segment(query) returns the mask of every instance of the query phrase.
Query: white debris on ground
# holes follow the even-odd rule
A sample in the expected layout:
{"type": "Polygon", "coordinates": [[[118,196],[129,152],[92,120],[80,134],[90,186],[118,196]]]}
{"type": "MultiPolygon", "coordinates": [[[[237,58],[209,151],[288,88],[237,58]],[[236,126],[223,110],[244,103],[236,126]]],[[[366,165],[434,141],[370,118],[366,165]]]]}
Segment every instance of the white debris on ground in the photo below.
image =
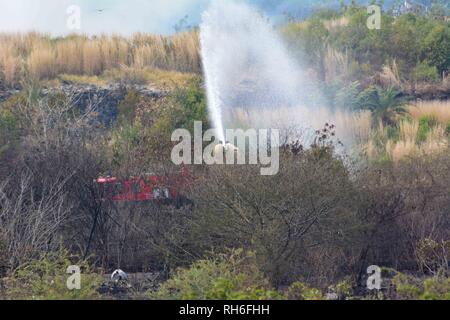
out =
{"type": "Polygon", "coordinates": [[[116,269],[111,275],[111,280],[116,281],[116,282],[121,281],[128,280],[128,276],[123,270],[119,269],[116,269]]]}

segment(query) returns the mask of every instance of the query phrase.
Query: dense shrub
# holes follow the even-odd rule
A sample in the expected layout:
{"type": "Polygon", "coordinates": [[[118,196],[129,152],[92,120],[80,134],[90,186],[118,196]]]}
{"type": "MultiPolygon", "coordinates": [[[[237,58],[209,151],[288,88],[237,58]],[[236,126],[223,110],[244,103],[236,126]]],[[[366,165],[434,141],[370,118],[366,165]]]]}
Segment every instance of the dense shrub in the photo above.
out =
{"type": "Polygon", "coordinates": [[[259,270],[256,261],[255,253],[251,252],[247,252],[240,249],[232,251],[228,254],[219,255],[218,257],[194,262],[188,269],[180,269],[166,282],[161,287],[156,293],[151,294],[150,296],[158,299],[199,300],[211,299],[216,300],[254,300],[277,299],[284,298],[279,293],[271,289],[268,281],[259,270]]]}
{"type": "Polygon", "coordinates": [[[428,81],[432,82],[436,81],[440,79],[440,74],[439,76],[438,70],[436,66],[431,66],[426,63],[423,62],[419,64],[413,69],[413,79],[416,81],[428,81]]]}
{"type": "Polygon", "coordinates": [[[448,53],[450,52],[450,26],[447,24],[443,24],[435,23],[429,32],[424,38],[421,46],[423,54],[428,60],[431,65],[436,67],[440,74],[449,70],[450,68],[450,57],[448,53]]]}
{"type": "Polygon", "coordinates": [[[426,140],[428,135],[432,129],[434,127],[437,125],[437,121],[436,117],[432,116],[424,116],[419,119],[419,127],[417,135],[417,141],[420,143],[425,141],[426,140]]]}
{"type": "Polygon", "coordinates": [[[202,121],[205,129],[209,127],[209,123],[207,111],[206,96],[203,87],[203,83],[201,79],[194,79],[188,84],[186,88],[179,88],[172,94],[176,109],[172,114],[174,128],[184,128],[192,130],[194,121],[202,121]]]}
{"type": "Polygon", "coordinates": [[[93,273],[86,262],[76,257],[71,256],[65,251],[52,253],[44,254],[38,259],[27,263],[14,271],[11,277],[5,280],[7,288],[6,297],[10,299],[54,300],[93,299],[100,298],[96,290],[101,282],[101,276],[93,273]],[[81,271],[81,284],[80,289],[70,290],[67,287],[67,279],[71,275],[67,273],[67,268],[74,265],[80,267],[81,271]]]}
{"type": "Polygon", "coordinates": [[[321,291],[318,289],[309,287],[309,286],[303,283],[299,282],[294,282],[294,283],[290,285],[286,292],[288,299],[293,300],[324,300],[325,298],[321,291]]]}
{"type": "MultiPolygon", "coordinates": [[[[450,62],[448,53],[450,49],[450,29],[447,23],[430,15],[408,13],[395,18],[387,12],[382,14],[382,28],[378,30],[371,30],[366,27],[367,19],[367,8],[353,4],[332,15],[323,16],[319,15],[313,16],[302,22],[292,22],[282,29],[290,47],[294,50],[302,63],[309,67],[314,66],[320,76],[320,80],[324,80],[324,64],[327,58],[324,53],[327,46],[333,48],[339,52],[346,52],[350,57],[350,62],[357,65],[362,66],[366,64],[370,66],[370,72],[356,72],[351,75],[355,77],[349,80],[370,81],[370,77],[376,72],[381,72],[390,61],[396,61],[399,69],[400,77],[407,80],[436,80],[450,68],[450,62]],[[341,19],[342,23],[338,23],[341,19]]],[[[348,68],[347,72],[351,73],[352,68],[348,68]]],[[[342,75],[337,75],[341,78],[346,78],[342,75]]]]}
{"type": "Polygon", "coordinates": [[[392,280],[396,296],[395,299],[408,300],[450,300],[450,278],[443,275],[438,275],[428,278],[423,279],[400,273],[398,273],[392,280]]]}

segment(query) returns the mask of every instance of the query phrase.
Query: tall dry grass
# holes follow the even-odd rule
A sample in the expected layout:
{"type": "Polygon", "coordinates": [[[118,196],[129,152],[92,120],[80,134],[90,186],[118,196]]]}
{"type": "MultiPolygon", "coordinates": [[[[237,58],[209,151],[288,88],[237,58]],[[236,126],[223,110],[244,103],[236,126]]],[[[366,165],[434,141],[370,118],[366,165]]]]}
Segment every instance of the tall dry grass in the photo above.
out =
{"type": "Polygon", "coordinates": [[[83,50],[83,74],[90,76],[93,75],[100,75],[103,70],[103,60],[101,48],[99,41],[95,40],[84,43],[83,50]]]}
{"type": "MultiPolygon", "coordinates": [[[[392,161],[397,162],[406,157],[420,154],[420,146],[416,142],[419,129],[419,125],[418,121],[408,121],[404,120],[399,123],[399,140],[395,141],[391,139],[388,139],[385,146],[385,151],[387,155],[392,161]]],[[[384,128],[380,129],[385,132],[384,128]]]]}
{"type": "Polygon", "coordinates": [[[379,79],[380,83],[383,87],[401,87],[402,83],[401,82],[399,70],[397,64],[395,60],[392,61],[392,62],[384,66],[383,66],[382,70],[379,75],[379,79]]]}
{"type": "Polygon", "coordinates": [[[400,141],[395,142],[391,140],[388,140],[385,145],[387,157],[393,161],[393,162],[397,162],[405,158],[414,156],[419,155],[419,151],[420,149],[418,145],[413,141],[408,140],[404,141],[400,140],[400,141]]]}
{"type": "Polygon", "coordinates": [[[336,79],[349,74],[350,66],[350,60],[349,56],[347,52],[341,52],[335,49],[330,46],[327,46],[323,60],[324,67],[325,71],[325,80],[330,83],[336,79]]]}
{"type": "Polygon", "coordinates": [[[419,130],[419,122],[417,121],[408,121],[404,120],[399,123],[399,131],[400,139],[404,141],[410,141],[414,142],[416,141],[419,130]]]}
{"type": "MultiPolygon", "coordinates": [[[[358,146],[364,146],[368,144],[372,135],[371,122],[371,113],[368,111],[354,112],[347,110],[331,110],[328,108],[316,106],[312,107],[299,106],[297,107],[279,107],[271,109],[263,108],[252,108],[248,109],[240,107],[228,108],[223,112],[223,120],[226,128],[277,128],[283,131],[290,131],[301,136],[301,140],[307,144],[315,138],[315,131],[323,129],[326,123],[335,126],[335,138],[342,142],[346,148],[352,149],[358,146]]],[[[298,137],[288,137],[291,138],[300,138],[298,137]]]]}
{"type": "Polygon", "coordinates": [[[425,116],[433,116],[440,124],[447,125],[450,121],[450,101],[444,101],[435,100],[431,101],[421,101],[414,104],[409,107],[409,112],[412,117],[417,120],[425,116]]]}
{"type": "Polygon", "coordinates": [[[337,125],[336,126],[336,131],[337,135],[341,140],[354,142],[356,144],[361,146],[367,144],[370,139],[372,133],[371,124],[372,124],[371,113],[367,111],[354,112],[342,110],[337,110],[334,114],[334,120],[333,124],[337,125]]]}
{"type": "Polygon", "coordinates": [[[145,34],[137,34],[128,38],[115,35],[95,37],[90,37],[79,35],[71,35],[64,38],[52,38],[48,35],[36,33],[18,34],[0,34],[0,72],[2,81],[8,85],[12,85],[19,80],[19,72],[22,67],[29,72],[31,76],[37,79],[51,78],[61,74],[85,75],[89,76],[102,74],[105,70],[110,70],[124,66],[132,68],[142,69],[146,67],[162,69],[172,71],[197,73],[201,71],[201,65],[198,34],[195,30],[170,36],[164,36],[145,34]]]}
{"type": "Polygon", "coordinates": [[[103,36],[100,40],[101,51],[103,55],[103,68],[107,70],[120,67],[122,65],[129,65],[130,61],[130,45],[128,39],[125,39],[117,35],[110,36],[112,37],[103,36]]]}
{"type": "Polygon", "coordinates": [[[1,73],[2,77],[6,83],[13,85],[15,84],[18,78],[18,73],[20,69],[21,64],[21,60],[18,54],[18,48],[11,43],[5,42],[0,42],[0,65],[1,73]]]}
{"type": "Polygon", "coordinates": [[[450,101],[421,101],[409,106],[408,110],[412,119],[399,122],[399,135],[398,139],[387,138],[387,128],[380,128],[377,133],[384,143],[381,150],[376,150],[373,139],[368,143],[369,156],[372,158],[381,157],[384,153],[390,159],[395,162],[408,157],[430,155],[448,150],[449,144],[449,137],[446,131],[447,126],[450,122],[450,101]],[[437,120],[438,124],[432,127],[427,134],[425,141],[421,142],[418,141],[419,127],[419,121],[426,116],[431,116],[437,120]]]}
{"type": "Polygon", "coordinates": [[[54,46],[53,47],[49,41],[43,41],[35,45],[34,45],[26,60],[27,66],[31,76],[37,79],[47,78],[51,78],[55,76],[58,72],[56,62],[56,52],[54,46]]]}
{"type": "Polygon", "coordinates": [[[170,37],[142,34],[136,34],[132,39],[133,44],[136,49],[133,52],[133,59],[135,66],[140,68],[148,66],[163,69],[188,72],[196,72],[200,71],[201,65],[200,54],[199,50],[200,46],[198,35],[196,32],[187,32],[174,35],[170,37]]]}
{"type": "Polygon", "coordinates": [[[58,42],[55,47],[56,53],[56,66],[57,70],[64,70],[70,74],[78,74],[82,73],[83,67],[83,60],[79,58],[83,56],[83,49],[82,42],[77,39],[71,39],[73,40],[62,41],[58,42]]]}
{"type": "Polygon", "coordinates": [[[442,152],[448,150],[449,144],[449,140],[445,128],[441,125],[434,126],[427,135],[426,140],[422,142],[418,142],[417,140],[419,129],[419,120],[413,119],[410,121],[404,120],[399,123],[399,139],[388,138],[386,128],[380,127],[377,133],[378,138],[385,142],[381,149],[375,146],[374,137],[366,146],[367,153],[370,158],[378,158],[385,155],[394,162],[397,162],[408,157],[425,156],[442,152]]]}

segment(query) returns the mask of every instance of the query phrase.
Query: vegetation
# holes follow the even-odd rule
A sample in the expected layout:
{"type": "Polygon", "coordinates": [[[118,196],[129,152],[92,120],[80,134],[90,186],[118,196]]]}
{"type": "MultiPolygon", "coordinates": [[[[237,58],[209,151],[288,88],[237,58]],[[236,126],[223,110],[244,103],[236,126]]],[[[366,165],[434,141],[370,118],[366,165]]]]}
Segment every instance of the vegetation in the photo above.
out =
{"type": "Polygon", "coordinates": [[[269,282],[258,269],[256,262],[256,257],[254,253],[241,250],[235,250],[226,255],[220,255],[216,258],[198,261],[192,264],[189,269],[181,269],[176,272],[171,279],[164,283],[155,295],[158,299],[193,300],[252,300],[279,299],[283,296],[273,290],[270,290],[269,282]]]}
{"type": "MultiPolygon", "coordinates": [[[[450,24],[432,13],[396,15],[383,12],[381,31],[366,28],[367,12],[354,4],[332,12],[320,12],[303,21],[291,21],[280,29],[291,51],[326,95],[323,105],[312,112],[331,112],[336,123],[323,123],[306,144],[297,128],[284,128],[280,152],[280,167],[277,176],[260,176],[260,166],[188,166],[192,180],[178,191],[190,201],[188,205],[168,205],[150,202],[116,202],[104,197],[94,181],[102,174],[124,178],[145,176],[150,172],[169,177],[181,172],[169,159],[174,144],[169,138],[175,128],[193,129],[193,121],[202,121],[204,130],[210,127],[196,30],[167,37],[140,34],[127,38],[116,36],[91,37],[76,35],[58,38],[35,34],[0,35],[0,90],[21,89],[0,101],[0,299],[100,299],[101,275],[119,267],[129,273],[154,271],[160,278],[137,294],[128,282],[123,288],[127,298],[166,299],[307,299],[450,299],[449,267],[450,157],[448,150],[450,135],[450,105],[448,101],[450,57],[450,24]],[[126,94],[117,102],[117,117],[107,126],[97,125],[95,104],[79,108],[73,96],[57,89],[65,82],[103,86],[110,82],[119,83],[126,94]],[[367,266],[378,265],[383,268],[383,288],[377,293],[367,290],[367,266]],[[82,290],[67,290],[67,266],[78,265],[82,268],[82,290]],[[160,97],[144,96],[138,92],[142,84],[163,89],[160,97]],[[56,90],[41,90],[56,83],[56,90]]],[[[245,124],[245,113],[236,112],[245,124]]]]}
{"type": "Polygon", "coordinates": [[[66,251],[45,254],[40,258],[26,264],[15,270],[11,277],[5,280],[7,289],[6,298],[11,299],[48,300],[82,300],[95,299],[99,298],[97,289],[101,282],[101,276],[91,273],[88,263],[78,259],[74,260],[66,251]],[[69,290],[66,283],[68,276],[67,272],[68,266],[76,265],[80,267],[83,273],[81,277],[80,290],[69,290]]]}
{"type": "Polygon", "coordinates": [[[62,74],[85,76],[99,76],[105,72],[116,73],[118,69],[123,73],[133,73],[135,79],[145,67],[174,71],[191,72],[198,73],[201,67],[200,62],[198,36],[196,32],[192,31],[168,37],[138,34],[129,39],[117,36],[111,36],[91,37],[75,35],[64,38],[53,38],[47,35],[34,33],[20,35],[0,34],[0,67],[2,79],[6,85],[15,86],[24,78],[31,77],[38,80],[45,79],[50,79],[62,74]]]}

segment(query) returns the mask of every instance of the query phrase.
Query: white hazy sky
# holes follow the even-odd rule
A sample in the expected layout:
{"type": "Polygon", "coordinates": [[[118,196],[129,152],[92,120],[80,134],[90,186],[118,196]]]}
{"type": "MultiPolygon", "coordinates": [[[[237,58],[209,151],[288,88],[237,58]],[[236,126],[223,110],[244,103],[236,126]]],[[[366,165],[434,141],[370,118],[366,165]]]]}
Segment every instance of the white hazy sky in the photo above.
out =
{"type": "MultiPolygon", "coordinates": [[[[71,32],[66,25],[68,16],[66,11],[69,6],[76,5],[81,8],[81,30],[76,32],[92,34],[107,33],[116,33],[129,34],[135,32],[172,33],[176,24],[188,14],[188,23],[192,25],[198,25],[203,10],[207,7],[209,2],[218,0],[0,0],[0,31],[27,31],[34,30],[59,35],[66,34],[71,32]],[[97,9],[105,9],[101,14],[97,9]]],[[[276,20],[286,12],[299,16],[303,16],[309,13],[312,8],[333,6],[339,5],[339,0],[235,0],[251,3],[276,20]]]]}
{"type": "Polygon", "coordinates": [[[81,9],[81,32],[92,34],[105,32],[106,33],[117,32],[126,34],[139,31],[146,32],[169,33],[173,32],[175,24],[186,15],[189,15],[189,22],[198,23],[200,14],[207,5],[209,0],[0,0],[0,31],[25,31],[34,30],[51,33],[56,35],[69,33],[66,23],[68,16],[66,12],[67,8],[72,5],[78,5],[81,9]],[[97,12],[97,9],[106,9],[101,13],[97,12]]]}

